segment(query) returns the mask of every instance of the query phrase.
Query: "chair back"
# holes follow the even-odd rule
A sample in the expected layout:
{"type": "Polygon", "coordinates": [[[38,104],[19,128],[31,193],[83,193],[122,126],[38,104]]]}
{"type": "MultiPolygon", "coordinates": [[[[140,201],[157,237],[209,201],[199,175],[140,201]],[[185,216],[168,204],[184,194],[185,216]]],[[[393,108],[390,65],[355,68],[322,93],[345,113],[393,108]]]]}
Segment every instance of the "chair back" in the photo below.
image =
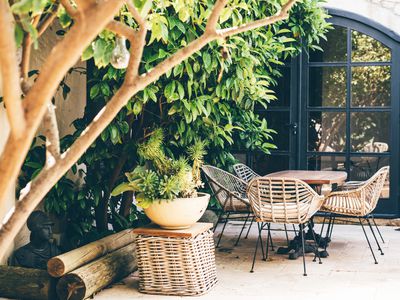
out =
{"type": "Polygon", "coordinates": [[[366,204],[365,209],[366,209],[365,214],[372,212],[376,207],[382,190],[388,177],[389,171],[389,166],[385,166],[380,169],[369,179],[360,187],[357,189],[360,189],[362,197],[363,197],[366,204]]]}
{"type": "Polygon", "coordinates": [[[256,177],[260,177],[260,175],[256,173],[256,172],[246,165],[241,163],[238,163],[233,166],[234,171],[239,178],[248,183],[254,178],[256,177]]]}
{"type": "Polygon", "coordinates": [[[248,210],[248,202],[246,198],[246,193],[247,183],[232,174],[221,169],[213,166],[205,165],[201,168],[205,175],[210,187],[219,203],[225,211],[248,210]]]}
{"type": "Polygon", "coordinates": [[[309,185],[302,181],[297,179],[291,178],[263,177],[253,179],[250,183],[247,190],[247,194],[250,204],[255,215],[261,222],[268,222],[292,224],[302,224],[308,221],[311,216],[320,208],[323,202],[323,197],[318,195],[309,185]]]}

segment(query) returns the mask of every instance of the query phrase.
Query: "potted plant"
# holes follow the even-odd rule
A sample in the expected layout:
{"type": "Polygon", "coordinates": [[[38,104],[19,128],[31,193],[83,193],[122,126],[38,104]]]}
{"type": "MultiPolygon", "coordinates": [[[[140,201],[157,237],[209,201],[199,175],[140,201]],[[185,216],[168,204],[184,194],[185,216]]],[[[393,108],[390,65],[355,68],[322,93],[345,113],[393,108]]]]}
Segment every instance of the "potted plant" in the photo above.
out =
{"type": "Polygon", "coordinates": [[[113,190],[112,195],[117,195],[126,191],[134,191],[138,206],[142,207],[146,215],[155,223],[166,229],[182,229],[190,227],[200,219],[207,207],[210,198],[209,194],[197,192],[197,190],[202,184],[200,170],[205,153],[205,143],[202,141],[197,141],[187,149],[187,157],[181,157],[178,159],[168,158],[163,149],[163,133],[161,129],[156,129],[147,140],[138,146],[138,155],[143,159],[144,164],[135,168],[133,171],[125,174],[128,181],[119,185],[113,190]]]}

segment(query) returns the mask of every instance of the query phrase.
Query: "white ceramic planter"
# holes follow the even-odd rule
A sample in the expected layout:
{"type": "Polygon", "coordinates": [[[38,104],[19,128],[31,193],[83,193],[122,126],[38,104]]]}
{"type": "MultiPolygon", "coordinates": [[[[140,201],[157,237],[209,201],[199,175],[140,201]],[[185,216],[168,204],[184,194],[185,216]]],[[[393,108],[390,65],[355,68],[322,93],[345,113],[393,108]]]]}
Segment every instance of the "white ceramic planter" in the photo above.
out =
{"type": "Polygon", "coordinates": [[[210,195],[205,193],[198,193],[198,197],[192,198],[178,198],[173,200],[167,201],[166,200],[156,201],[147,208],[144,209],[145,213],[153,222],[166,229],[183,229],[188,228],[199,220],[202,216],[207,208],[210,197],[210,195]]]}

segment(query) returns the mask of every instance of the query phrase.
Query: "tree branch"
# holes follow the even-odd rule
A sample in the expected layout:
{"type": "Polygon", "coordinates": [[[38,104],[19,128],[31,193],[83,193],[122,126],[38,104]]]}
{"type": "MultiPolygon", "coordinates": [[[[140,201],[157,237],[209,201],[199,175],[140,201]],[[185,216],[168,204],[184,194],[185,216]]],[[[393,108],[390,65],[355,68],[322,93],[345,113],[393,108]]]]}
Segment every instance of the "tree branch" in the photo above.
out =
{"type": "MultiPolygon", "coordinates": [[[[35,82],[23,101],[26,112],[26,129],[24,133],[24,138],[19,140],[14,138],[12,134],[9,138],[0,159],[0,204],[4,202],[6,196],[15,182],[35,134],[46,111],[48,105],[61,81],[70,68],[74,65],[87,46],[103,29],[114,17],[118,12],[123,3],[123,0],[114,0],[112,1],[105,1],[85,12],[85,17],[89,21],[81,22],[79,17],[74,25],[61,41],[54,47],[42,67],[40,73],[35,82]]],[[[9,244],[24,223],[30,211],[23,210],[22,215],[18,215],[23,219],[16,221],[13,218],[12,232],[7,232],[7,226],[5,230],[0,230],[0,244],[5,245],[9,244]]],[[[11,62],[16,63],[16,59],[8,57],[9,52],[5,52],[0,57],[7,57],[6,62],[11,62]]],[[[34,203],[28,205],[34,205],[33,208],[39,203],[41,199],[35,199],[34,203]]],[[[0,259],[4,256],[3,247],[0,247],[0,259]]],[[[4,30],[8,27],[3,27],[3,33],[0,37],[0,40],[4,39],[4,30]]],[[[14,33],[12,29],[10,31],[14,39],[14,33]]],[[[15,45],[13,40],[9,44],[15,45]]],[[[0,1],[2,4],[6,1],[0,1]]]]}
{"type": "Polygon", "coordinates": [[[50,166],[55,163],[55,161],[59,158],[60,154],[60,146],[58,126],[55,111],[55,106],[51,103],[47,106],[47,110],[44,116],[43,120],[44,134],[46,138],[46,166],[50,166]]]}
{"type": "Polygon", "coordinates": [[[37,29],[39,38],[42,35],[48,27],[52,24],[54,20],[57,16],[57,12],[59,7],[59,3],[55,3],[50,13],[48,13],[39,25],[37,29]]]}
{"type": "Polygon", "coordinates": [[[78,10],[84,12],[89,9],[94,5],[95,5],[95,1],[93,0],[75,0],[75,1],[77,5],[78,10]]]}
{"type": "Polygon", "coordinates": [[[217,30],[217,34],[221,37],[226,37],[241,33],[247,31],[248,31],[265,26],[275,23],[279,21],[287,19],[289,15],[288,12],[298,0],[289,0],[274,16],[266,17],[266,18],[251,22],[247,24],[244,24],[240,26],[217,30]]]}
{"type": "Polygon", "coordinates": [[[141,16],[137,10],[133,5],[131,1],[127,0],[126,4],[130,12],[139,26],[138,35],[135,42],[131,44],[130,54],[130,58],[126,73],[125,82],[129,83],[133,83],[139,75],[139,69],[146,41],[145,40],[147,31],[145,19],[141,17],[141,16]]]}
{"type": "Polygon", "coordinates": [[[205,31],[211,33],[215,33],[217,24],[221,13],[222,13],[222,11],[226,5],[228,1],[229,0],[217,0],[215,4],[212,12],[208,20],[207,25],[205,31]]]}
{"type": "MultiPolygon", "coordinates": [[[[126,80],[112,98],[96,116],[70,148],[61,155],[57,163],[44,170],[29,184],[17,203],[16,208],[8,221],[0,231],[0,245],[8,245],[13,239],[25,222],[29,214],[54,185],[75,163],[84,153],[130,99],[138,92],[159,78],[163,74],[183,61],[213,40],[241,32],[246,28],[247,30],[259,27],[266,23],[271,25],[271,18],[265,18],[260,22],[256,21],[240,27],[228,29],[224,32],[218,31],[208,31],[162,62],[149,72],[131,81],[126,80]]],[[[52,77],[52,71],[45,68],[45,72],[41,72],[34,86],[25,99],[29,124],[36,125],[29,132],[27,139],[28,142],[24,144],[22,158],[20,154],[9,163],[4,163],[13,152],[19,152],[15,145],[12,147],[7,144],[5,153],[9,156],[3,156],[0,165],[0,199],[4,199],[4,193],[9,191],[2,177],[7,177],[7,182],[16,178],[15,174],[10,172],[10,168],[5,168],[8,173],[3,171],[5,166],[12,165],[11,171],[15,171],[14,165],[17,164],[17,171],[20,168],[29,146],[37,127],[33,117],[40,119],[43,103],[49,102],[56,86],[44,84],[43,80],[51,80],[59,83],[67,70],[63,67],[55,70],[56,79],[52,77]]],[[[66,35],[64,47],[54,49],[53,53],[62,51],[63,55],[57,56],[47,61],[46,67],[57,68],[57,63],[66,61],[65,54],[77,50],[82,53],[88,43],[86,39],[83,45],[77,44],[78,40],[68,40],[66,35]]],[[[88,26],[97,26],[97,31],[82,32],[72,29],[67,35],[74,36],[78,34],[91,34],[90,39],[110,22],[110,17],[102,22],[88,18],[86,19],[91,21],[86,23],[85,31],[88,26]]],[[[211,24],[218,18],[223,8],[224,0],[216,2],[215,10],[211,14],[211,24]]],[[[277,16],[285,15],[295,1],[290,0],[274,18],[280,20],[277,16]]],[[[4,256],[5,250],[1,246],[0,251],[0,259],[4,256]]],[[[107,1],[104,5],[115,1],[107,1]]],[[[131,57],[131,64],[134,59],[131,57]]],[[[88,17],[87,12],[84,17],[88,17]]],[[[207,25],[209,29],[211,25],[207,25]]]]}
{"type": "Polygon", "coordinates": [[[125,2],[127,6],[129,11],[132,15],[133,17],[140,27],[144,27],[146,26],[146,22],[145,20],[140,14],[134,6],[130,0],[126,0],[125,2]]]}
{"type": "Polygon", "coordinates": [[[10,124],[12,136],[18,139],[18,138],[22,137],[26,127],[26,123],[25,116],[21,99],[20,75],[18,65],[17,52],[14,34],[14,19],[7,1],[0,1],[0,28],[2,28],[2,32],[0,36],[0,71],[2,79],[2,85],[3,97],[6,107],[8,120],[10,124]]]}
{"type": "MultiPolygon", "coordinates": [[[[21,71],[21,75],[24,82],[26,82],[28,78],[29,67],[30,63],[30,57],[31,51],[32,39],[31,34],[27,33],[24,38],[23,42],[22,51],[21,71]]],[[[40,15],[36,15],[38,16],[35,16],[32,22],[32,26],[36,28],[40,18],[40,15]]],[[[27,89],[22,91],[27,94],[27,89]]],[[[23,84],[23,89],[24,89],[24,85],[23,84]]]]}
{"type": "Polygon", "coordinates": [[[60,0],[61,5],[63,6],[70,17],[76,17],[76,16],[78,12],[76,8],[71,4],[70,0],[60,0]]]}

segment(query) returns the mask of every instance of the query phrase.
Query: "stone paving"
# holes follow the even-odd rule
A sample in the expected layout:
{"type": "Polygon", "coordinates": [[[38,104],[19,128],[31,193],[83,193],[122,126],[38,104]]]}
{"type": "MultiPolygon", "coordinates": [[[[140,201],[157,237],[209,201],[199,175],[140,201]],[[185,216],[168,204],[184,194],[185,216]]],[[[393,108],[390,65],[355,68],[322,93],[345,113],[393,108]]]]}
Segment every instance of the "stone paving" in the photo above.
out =
{"type": "MultiPolygon", "coordinates": [[[[386,242],[383,246],[384,256],[375,251],[380,264],[374,264],[371,254],[362,231],[361,227],[353,225],[335,225],[331,243],[328,249],[330,256],[324,259],[321,265],[312,261],[314,255],[308,254],[306,258],[308,276],[304,277],[302,273],[303,269],[301,258],[294,260],[288,260],[286,256],[273,253],[267,262],[262,261],[260,251],[256,264],[254,273],[249,273],[257,234],[256,226],[253,226],[248,239],[242,239],[239,246],[233,248],[234,240],[240,229],[240,223],[231,222],[227,227],[220,248],[216,252],[217,269],[219,282],[208,294],[193,299],[305,299],[310,300],[319,299],[361,299],[365,300],[374,299],[399,299],[400,273],[400,231],[395,231],[395,227],[380,227],[386,242]]],[[[138,281],[138,276],[136,272],[122,282],[101,292],[94,297],[95,300],[116,299],[120,300],[131,299],[182,299],[180,297],[149,295],[139,293],[137,289],[138,281]]],[[[272,235],[275,244],[282,245],[287,244],[284,232],[274,231],[272,235]]],[[[316,224],[317,233],[320,225],[316,224]]],[[[274,228],[282,228],[275,224],[274,228]]]]}

